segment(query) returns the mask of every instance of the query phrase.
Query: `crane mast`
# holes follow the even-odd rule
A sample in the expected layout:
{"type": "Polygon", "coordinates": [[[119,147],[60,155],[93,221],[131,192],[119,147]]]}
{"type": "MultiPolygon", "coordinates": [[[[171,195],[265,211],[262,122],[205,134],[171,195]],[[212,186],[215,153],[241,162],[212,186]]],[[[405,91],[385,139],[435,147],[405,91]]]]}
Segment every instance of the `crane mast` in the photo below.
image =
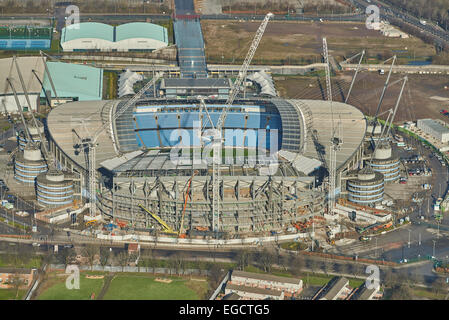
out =
{"type": "Polygon", "coordinates": [[[239,70],[239,74],[232,87],[228,98],[221,114],[217,122],[215,133],[212,141],[213,153],[213,176],[212,182],[213,186],[212,207],[212,227],[213,231],[219,231],[220,227],[219,216],[220,218],[220,175],[221,153],[223,141],[222,128],[226,119],[228,110],[236,98],[240,91],[240,88],[247,74],[248,69],[251,62],[258,47],[270,18],[274,16],[272,13],[268,13],[265,17],[258,29],[249,49],[243,64],[239,70]]]}
{"type": "MultiPolygon", "coordinates": [[[[356,68],[356,70],[351,83],[348,93],[345,100],[345,102],[346,104],[352,91],[352,89],[359,71],[361,63],[365,54],[365,50],[358,54],[361,54],[361,56],[358,64],[356,68]]],[[[357,56],[357,55],[353,57],[353,58],[357,56]]]]}
{"type": "MultiPolygon", "coordinates": [[[[328,171],[329,175],[328,196],[328,214],[333,214],[334,211],[335,201],[336,168],[336,155],[340,148],[341,140],[337,137],[335,128],[334,127],[334,119],[332,101],[332,92],[330,74],[330,69],[327,42],[326,38],[323,38],[323,51],[325,63],[326,78],[327,94],[327,99],[331,104],[331,133],[332,133],[330,146],[328,171]]],[[[341,126],[339,122],[338,127],[341,126]]]]}
{"type": "Polygon", "coordinates": [[[138,99],[153,85],[162,77],[163,73],[159,72],[137,93],[130,99],[126,103],[122,108],[114,113],[111,118],[102,125],[93,135],[82,140],[83,148],[84,152],[88,151],[88,195],[90,198],[90,213],[92,217],[96,217],[96,198],[95,194],[96,176],[95,164],[96,160],[96,154],[97,140],[103,131],[107,128],[130,107],[135,104],[138,99]]]}

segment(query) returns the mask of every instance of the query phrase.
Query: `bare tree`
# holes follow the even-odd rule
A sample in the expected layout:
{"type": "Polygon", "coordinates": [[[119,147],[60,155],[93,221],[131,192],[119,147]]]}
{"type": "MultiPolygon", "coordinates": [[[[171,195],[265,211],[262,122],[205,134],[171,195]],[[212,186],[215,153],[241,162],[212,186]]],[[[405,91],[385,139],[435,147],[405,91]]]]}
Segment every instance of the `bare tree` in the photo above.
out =
{"type": "Polygon", "coordinates": [[[99,250],[100,256],[100,263],[103,267],[107,265],[109,261],[109,259],[111,255],[111,251],[106,247],[100,247],[100,252],[99,250]]]}
{"type": "Polygon", "coordinates": [[[183,253],[179,253],[179,252],[175,254],[174,259],[174,263],[176,272],[179,274],[179,272],[182,274],[184,274],[185,264],[186,264],[185,259],[185,257],[183,253]]]}
{"type": "Polygon", "coordinates": [[[73,248],[64,248],[58,252],[57,258],[60,263],[64,264],[65,268],[68,264],[71,264],[76,256],[77,255],[75,249],[73,248]]]}
{"type": "Polygon", "coordinates": [[[123,271],[125,266],[127,266],[128,262],[128,255],[126,251],[120,251],[117,257],[118,259],[119,264],[122,268],[122,272],[123,271]]]}
{"type": "Polygon", "coordinates": [[[252,254],[249,250],[243,249],[237,252],[236,256],[237,268],[240,270],[244,270],[251,262],[252,254]]]}
{"type": "Polygon", "coordinates": [[[305,265],[305,261],[303,256],[301,255],[297,255],[299,256],[291,256],[290,259],[290,269],[292,273],[296,276],[300,275],[302,270],[303,269],[305,265]]]}
{"type": "Polygon", "coordinates": [[[273,253],[264,248],[261,252],[258,253],[258,260],[261,264],[265,272],[271,272],[271,270],[275,260],[275,257],[273,253]]]}
{"type": "Polygon", "coordinates": [[[19,273],[17,272],[15,272],[9,280],[10,284],[12,285],[13,289],[15,292],[15,300],[16,298],[17,300],[20,287],[24,284],[24,280],[21,278],[19,273]]]}
{"type": "Polygon", "coordinates": [[[91,271],[92,270],[95,258],[95,257],[98,253],[99,249],[98,246],[92,244],[88,244],[84,247],[83,254],[86,258],[87,258],[89,266],[91,267],[91,271]]]}

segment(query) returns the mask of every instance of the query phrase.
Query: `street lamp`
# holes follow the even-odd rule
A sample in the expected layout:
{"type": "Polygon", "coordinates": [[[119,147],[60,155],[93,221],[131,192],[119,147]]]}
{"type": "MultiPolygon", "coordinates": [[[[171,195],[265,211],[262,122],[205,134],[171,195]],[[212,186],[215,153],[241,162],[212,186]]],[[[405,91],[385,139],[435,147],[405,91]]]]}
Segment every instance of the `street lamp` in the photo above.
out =
{"type": "Polygon", "coordinates": [[[408,243],[408,248],[410,248],[410,239],[411,231],[412,230],[408,229],[409,234],[408,243]]]}
{"type": "Polygon", "coordinates": [[[435,258],[435,246],[436,240],[432,240],[433,242],[433,253],[432,257],[435,258]]]}

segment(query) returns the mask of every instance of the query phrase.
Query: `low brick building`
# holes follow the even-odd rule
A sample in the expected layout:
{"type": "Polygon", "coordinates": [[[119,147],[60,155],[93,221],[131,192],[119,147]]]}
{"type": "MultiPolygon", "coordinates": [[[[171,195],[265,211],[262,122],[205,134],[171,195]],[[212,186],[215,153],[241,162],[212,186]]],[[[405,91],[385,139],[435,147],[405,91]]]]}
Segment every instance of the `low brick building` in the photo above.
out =
{"type": "Polygon", "coordinates": [[[14,287],[14,281],[15,277],[19,278],[22,284],[19,288],[24,290],[30,286],[37,271],[36,269],[18,268],[0,268],[0,289],[6,289],[14,287]]]}

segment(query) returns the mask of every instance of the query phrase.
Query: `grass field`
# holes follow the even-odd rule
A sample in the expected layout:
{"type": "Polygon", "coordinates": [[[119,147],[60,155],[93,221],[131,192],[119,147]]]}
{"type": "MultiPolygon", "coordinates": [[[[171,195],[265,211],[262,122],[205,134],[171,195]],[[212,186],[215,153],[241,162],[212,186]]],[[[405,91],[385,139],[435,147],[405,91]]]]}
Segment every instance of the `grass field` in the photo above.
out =
{"type": "Polygon", "coordinates": [[[43,290],[39,293],[38,300],[90,300],[92,293],[95,293],[95,297],[97,297],[103,286],[104,279],[86,279],[86,273],[80,273],[80,290],[74,289],[70,290],[65,287],[66,276],[57,276],[56,273],[50,273],[48,278],[44,285],[43,290]]]}
{"type": "Polygon", "coordinates": [[[176,277],[167,277],[173,280],[171,283],[164,283],[156,282],[154,276],[142,275],[119,275],[114,277],[104,297],[105,300],[180,300],[184,299],[189,300],[196,300],[203,299],[204,295],[207,290],[207,282],[184,279],[176,277]]]}
{"type": "MultiPolygon", "coordinates": [[[[14,289],[0,289],[0,300],[16,300],[16,293],[14,289]]],[[[25,294],[26,294],[26,290],[19,290],[17,298],[17,300],[19,300],[23,299],[25,294]]]]}

